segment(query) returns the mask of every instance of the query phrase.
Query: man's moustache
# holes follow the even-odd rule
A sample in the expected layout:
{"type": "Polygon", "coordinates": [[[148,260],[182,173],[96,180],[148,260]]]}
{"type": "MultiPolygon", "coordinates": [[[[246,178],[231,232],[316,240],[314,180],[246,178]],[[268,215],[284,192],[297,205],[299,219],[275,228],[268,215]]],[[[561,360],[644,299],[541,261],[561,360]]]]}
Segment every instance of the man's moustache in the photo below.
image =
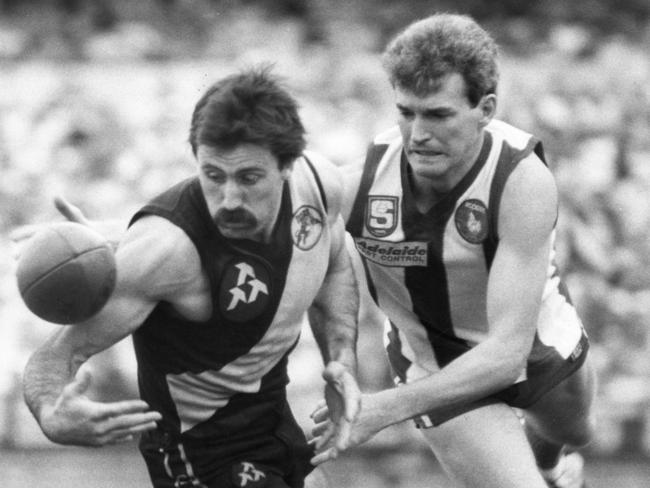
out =
{"type": "Polygon", "coordinates": [[[245,210],[241,209],[236,209],[234,210],[222,210],[218,211],[215,217],[215,220],[218,225],[223,224],[223,225],[234,224],[243,224],[256,225],[256,218],[252,214],[245,210]]]}

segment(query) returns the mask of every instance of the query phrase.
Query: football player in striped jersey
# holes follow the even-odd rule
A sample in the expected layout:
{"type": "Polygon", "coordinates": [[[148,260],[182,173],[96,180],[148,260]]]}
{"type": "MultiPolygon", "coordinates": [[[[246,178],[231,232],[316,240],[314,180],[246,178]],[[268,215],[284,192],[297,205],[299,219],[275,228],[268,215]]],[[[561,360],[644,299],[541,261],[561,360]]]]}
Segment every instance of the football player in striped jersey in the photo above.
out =
{"type": "MultiPolygon", "coordinates": [[[[469,16],[438,14],[411,24],[389,44],[382,58],[394,91],[399,124],[374,138],[362,166],[351,166],[345,182],[350,216],[346,224],[362,265],[370,294],[386,317],[388,354],[399,388],[364,395],[362,411],[353,428],[353,440],[359,444],[387,426],[412,418],[451,477],[462,487],[583,487],[582,457],[567,450],[587,444],[592,432],[591,406],[594,393],[594,378],[588,359],[588,339],[555,264],[554,243],[558,204],[557,190],[539,139],[496,118],[498,78],[497,47],[492,37],[469,16]]],[[[320,449],[327,445],[327,434],[315,441],[320,449]]],[[[325,408],[314,415],[317,422],[325,420],[325,408]]],[[[323,461],[330,457],[326,449],[316,460],[323,461]]],[[[314,429],[320,435],[323,423],[314,429]]]]}
{"type": "MultiPolygon", "coordinates": [[[[308,308],[314,335],[324,358],[325,395],[334,411],[338,448],[345,448],[351,423],[359,409],[360,394],[354,377],[358,289],[344,242],[345,230],[341,213],[341,183],[334,166],[323,158],[305,151],[304,130],[295,101],[267,68],[252,69],[223,78],[207,90],[194,107],[189,138],[197,164],[197,174],[170,187],[135,214],[116,251],[118,284],[105,307],[88,321],[61,328],[31,356],[24,373],[25,399],[46,436],[56,443],[97,446],[126,441],[140,434],[140,448],[155,488],[217,488],[236,487],[299,488],[322,479],[311,476],[313,451],[292,414],[286,396],[288,356],[298,341],[308,308]],[[129,335],[133,335],[141,399],[107,402],[89,399],[90,375],[82,366],[86,360],[129,335]]],[[[75,220],[84,221],[80,214],[64,204],[64,212],[75,220]]]]}

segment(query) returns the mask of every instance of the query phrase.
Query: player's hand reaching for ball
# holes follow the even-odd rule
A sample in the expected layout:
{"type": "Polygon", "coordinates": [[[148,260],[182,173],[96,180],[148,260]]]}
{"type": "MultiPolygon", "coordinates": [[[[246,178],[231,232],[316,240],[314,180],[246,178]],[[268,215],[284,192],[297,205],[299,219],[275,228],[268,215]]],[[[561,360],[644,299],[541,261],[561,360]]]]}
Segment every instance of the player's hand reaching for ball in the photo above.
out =
{"type": "Polygon", "coordinates": [[[65,386],[54,405],[43,405],[40,416],[40,423],[43,431],[50,440],[62,444],[89,446],[100,446],[128,441],[138,434],[156,428],[156,422],[162,418],[158,412],[150,410],[148,405],[143,400],[131,400],[108,403],[97,402],[90,399],[86,394],[91,382],[91,374],[82,367],[72,382],[65,386]]]}
{"type": "MultiPolygon", "coordinates": [[[[55,207],[62,216],[68,221],[77,223],[91,228],[100,234],[115,248],[120,240],[126,227],[124,222],[117,220],[89,220],[85,215],[80,208],[74,205],[61,196],[56,196],[53,201],[55,207]]],[[[14,243],[13,253],[16,260],[20,259],[21,251],[27,242],[31,238],[48,224],[29,224],[18,227],[10,233],[10,238],[14,243]]]]}

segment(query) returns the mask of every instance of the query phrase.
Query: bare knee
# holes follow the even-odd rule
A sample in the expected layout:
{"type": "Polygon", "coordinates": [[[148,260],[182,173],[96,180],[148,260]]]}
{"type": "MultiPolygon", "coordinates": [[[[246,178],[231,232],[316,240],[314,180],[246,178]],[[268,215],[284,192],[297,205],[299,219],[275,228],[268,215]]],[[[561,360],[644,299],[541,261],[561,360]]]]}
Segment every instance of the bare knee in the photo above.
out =
{"type": "Polygon", "coordinates": [[[548,442],[560,445],[566,445],[577,448],[585,446],[592,440],[595,430],[595,419],[589,408],[578,413],[574,412],[573,415],[566,416],[560,415],[553,415],[552,412],[526,412],[526,417],[527,429],[531,430],[538,437],[548,442]]]}
{"type": "Polygon", "coordinates": [[[542,438],[557,444],[565,444],[575,447],[582,447],[590,442],[595,432],[595,423],[592,411],[592,405],[595,395],[595,378],[593,370],[588,360],[581,368],[541,398],[537,403],[526,409],[525,414],[528,425],[542,438]]]}
{"type": "Polygon", "coordinates": [[[563,443],[575,448],[583,447],[590,443],[594,435],[595,429],[595,421],[594,416],[588,413],[581,419],[575,422],[571,428],[567,429],[567,431],[564,435],[563,443]]]}

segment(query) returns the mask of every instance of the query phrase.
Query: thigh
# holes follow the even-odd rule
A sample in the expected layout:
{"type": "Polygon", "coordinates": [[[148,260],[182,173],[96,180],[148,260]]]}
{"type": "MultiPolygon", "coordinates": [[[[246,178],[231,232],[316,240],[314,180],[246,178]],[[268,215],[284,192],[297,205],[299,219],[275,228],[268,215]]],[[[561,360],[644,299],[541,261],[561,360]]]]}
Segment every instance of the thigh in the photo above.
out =
{"type": "Polygon", "coordinates": [[[332,488],[328,477],[322,468],[317,467],[304,479],[304,488],[332,488]]]}
{"type": "Polygon", "coordinates": [[[539,473],[522,425],[514,410],[502,403],[495,403],[465,413],[444,423],[438,427],[422,430],[423,435],[448,475],[462,488],[547,488],[539,473]]]}
{"type": "Polygon", "coordinates": [[[591,409],[595,395],[596,385],[595,375],[588,357],[583,366],[545,394],[536,402],[524,410],[526,421],[542,435],[548,439],[579,446],[588,442],[593,426],[593,417],[591,409]]]}

